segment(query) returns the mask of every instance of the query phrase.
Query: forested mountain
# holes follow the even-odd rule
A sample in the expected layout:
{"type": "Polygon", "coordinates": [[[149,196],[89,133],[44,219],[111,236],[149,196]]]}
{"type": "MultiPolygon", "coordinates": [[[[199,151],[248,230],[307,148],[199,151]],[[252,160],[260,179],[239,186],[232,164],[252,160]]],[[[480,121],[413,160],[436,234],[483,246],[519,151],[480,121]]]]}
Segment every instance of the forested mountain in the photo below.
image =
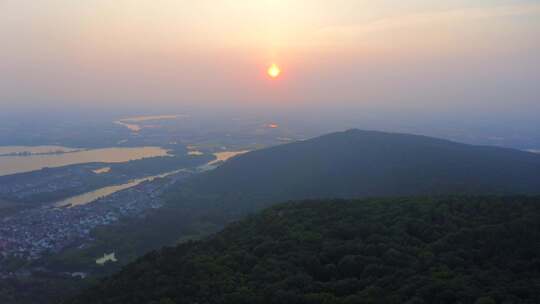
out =
{"type": "Polygon", "coordinates": [[[312,139],[261,150],[236,157],[216,170],[201,177],[201,184],[207,191],[224,192],[282,193],[287,196],[298,197],[344,197],[457,193],[529,193],[540,192],[540,155],[521,151],[492,147],[467,145],[429,137],[368,131],[350,130],[312,139]]]}
{"type": "Polygon", "coordinates": [[[114,265],[115,269],[148,251],[189,239],[198,238],[219,230],[228,223],[274,204],[293,199],[324,198],[347,198],[418,195],[461,194],[540,194],[540,155],[514,150],[489,147],[480,147],[420,136],[367,131],[351,130],[345,132],[335,133],[308,140],[255,151],[233,158],[214,170],[196,176],[191,180],[180,183],[173,191],[166,194],[166,205],[162,208],[154,210],[144,218],[132,219],[94,231],[91,236],[96,240],[91,247],[55,257],[52,265],[56,268],[72,271],[95,268],[94,256],[107,252],[116,252],[122,259],[114,265]]]}
{"type": "MultiPolygon", "coordinates": [[[[256,151],[235,157],[215,170],[196,178],[190,185],[191,193],[203,193],[207,197],[218,195],[217,201],[224,201],[224,197],[233,200],[238,206],[244,198],[249,197],[245,204],[253,204],[260,199],[274,203],[279,200],[317,198],[350,198],[384,196],[459,194],[540,194],[540,155],[516,150],[482,146],[474,146],[422,136],[370,131],[350,130],[256,151]]],[[[226,204],[225,209],[235,208],[235,205],[226,204]]]]}
{"type": "MultiPolygon", "coordinates": [[[[233,158],[214,170],[199,175],[178,185],[175,191],[166,194],[167,205],[142,218],[109,227],[93,234],[96,240],[91,252],[114,252],[123,257],[136,257],[160,246],[200,237],[219,230],[228,223],[273,204],[292,199],[308,199],[341,198],[422,196],[482,194],[540,194],[540,155],[509,149],[473,146],[421,136],[354,130],[349,130],[312,139],[255,151],[233,158]]],[[[76,270],[82,268],[93,260],[77,258],[69,260],[62,259],[59,267],[76,270]]],[[[117,266],[131,261],[125,258],[117,266]]],[[[422,229],[435,229],[426,224],[422,229]]],[[[139,277],[143,281],[149,278],[139,277]]]]}
{"type": "Polygon", "coordinates": [[[338,200],[293,202],[279,205],[227,227],[224,231],[200,241],[186,243],[151,253],[124,268],[121,272],[68,302],[72,304],[127,303],[185,304],[192,303],[329,303],[540,303],[540,197],[498,197],[452,196],[433,198],[393,198],[346,201],[338,200]]]}

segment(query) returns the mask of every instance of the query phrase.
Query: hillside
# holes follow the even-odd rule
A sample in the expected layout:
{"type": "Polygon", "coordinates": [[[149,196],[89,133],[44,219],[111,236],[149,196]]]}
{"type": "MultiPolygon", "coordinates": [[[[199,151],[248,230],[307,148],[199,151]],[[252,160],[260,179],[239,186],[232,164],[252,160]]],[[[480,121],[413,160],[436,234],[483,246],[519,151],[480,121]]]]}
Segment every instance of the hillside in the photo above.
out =
{"type": "Polygon", "coordinates": [[[350,130],[303,141],[251,152],[231,159],[215,170],[198,175],[192,179],[178,184],[174,191],[165,195],[166,205],[149,213],[145,218],[128,219],[92,232],[95,242],[85,249],[73,249],[48,261],[48,267],[65,271],[95,270],[95,257],[107,252],[116,252],[120,262],[96,270],[102,273],[111,273],[139,256],[165,245],[170,245],[190,239],[198,239],[223,228],[226,224],[274,204],[292,199],[348,198],[365,197],[394,197],[414,195],[495,194],[540,194],[540,155],[508,149],[472,146],[422,136],[366,131],[350,130]]]}
{"type": "Polygon", "coordinates": [[[315,198],[347,198],[393,196],[461,194],[540,194],[540,155],[516,150],[482,146],[474,146],[423,136],[370,131],[350,130],[320,137],[260,150],[235,157],[215,170],[199,176],[190,185],[190,194],[203,194],[207,199],[215,195],[216,201],[232,200],[234,205],[226,204],[224,209],[239,207],[246,208],[262,199],[267,203],[281,200],[315,198]]]}
{"type": "Polygon", "coordinates": [[[132,219],[94,231],[93,236],[96,241],[90,247],[83,250],[74,250],[64,255],[56,255],[51,267],[68,271],[76,271],[95,268],[95,256],[114,251],[121,258],[117,264],[106,267],[115,269],[148,251],[188,239],[197,238],[219,230],[228,223],[274,204],[293,199],[330,198],[387,197],[418,195],[467,194],[540,194],[540,155],[508,149],[472,146],[421,136],[368,131],[350,130],[303,141],[255,151],[231,159],[215,170],[198,175],[189,181],[183,182],[165,197],[167,204],[162,208],[154,210],[142,219],[132,219]]]}
{"type": "Polygon", "coordinates": [[[148,254],[98,286],[67,302],[72,304],[123,303],[330,303],[540,303],[540,197],[477,197],[455,196],[451,197],[429,198],[309,201],[278,205],[259,214],[229,226],[223,231],[202,241],[192,242],[148,254]]]}

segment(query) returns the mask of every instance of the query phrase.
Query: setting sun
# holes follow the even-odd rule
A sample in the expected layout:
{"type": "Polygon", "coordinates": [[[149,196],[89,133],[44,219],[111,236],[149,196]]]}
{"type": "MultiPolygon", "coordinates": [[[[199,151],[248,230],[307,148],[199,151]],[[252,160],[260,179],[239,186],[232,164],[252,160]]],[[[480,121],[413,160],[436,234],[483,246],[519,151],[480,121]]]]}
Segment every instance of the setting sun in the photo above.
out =
{"type": "Polygon", "coordinates": [[[281,73],[281,71],[279,67],[274,63],[269,67],[267,71],[268,75],[272,78],[277,78],[281,73]]]}

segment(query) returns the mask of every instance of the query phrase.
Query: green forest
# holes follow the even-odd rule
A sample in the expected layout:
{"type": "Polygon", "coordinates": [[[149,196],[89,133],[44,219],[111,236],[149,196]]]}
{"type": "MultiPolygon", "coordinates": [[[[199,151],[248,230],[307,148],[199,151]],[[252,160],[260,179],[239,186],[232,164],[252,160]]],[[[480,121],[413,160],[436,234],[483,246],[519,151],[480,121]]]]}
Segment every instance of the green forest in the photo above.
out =
{"type": "Polygon", "coordinates": [[[442,196],[438,197],[392,198],[349,200],[310,200],[280,204],[227,226],[223,231],[199,241],[191,241],[147,254],[118,273],[65,303],[75,304],[122,303],[187,304],[194,303],[419,303],[540,303],[540,197],[520,196],[442,196]]]}

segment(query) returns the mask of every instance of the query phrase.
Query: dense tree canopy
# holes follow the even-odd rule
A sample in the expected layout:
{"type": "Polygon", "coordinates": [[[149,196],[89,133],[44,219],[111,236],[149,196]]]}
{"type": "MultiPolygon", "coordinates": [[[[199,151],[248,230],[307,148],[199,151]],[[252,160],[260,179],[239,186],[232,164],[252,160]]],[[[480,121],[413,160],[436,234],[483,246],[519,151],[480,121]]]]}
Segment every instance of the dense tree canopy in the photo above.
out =
{"type": "Polygon", "coordinates": [[[454,197],[308,201],[281,204],[229,226],[223,231],[204,240],[192,242],[150,253],[112,277],[67,303],[73,304],[96,303],[315,303],[540,303],[540,197],[486,197],[452,196],[454,197]]]}

